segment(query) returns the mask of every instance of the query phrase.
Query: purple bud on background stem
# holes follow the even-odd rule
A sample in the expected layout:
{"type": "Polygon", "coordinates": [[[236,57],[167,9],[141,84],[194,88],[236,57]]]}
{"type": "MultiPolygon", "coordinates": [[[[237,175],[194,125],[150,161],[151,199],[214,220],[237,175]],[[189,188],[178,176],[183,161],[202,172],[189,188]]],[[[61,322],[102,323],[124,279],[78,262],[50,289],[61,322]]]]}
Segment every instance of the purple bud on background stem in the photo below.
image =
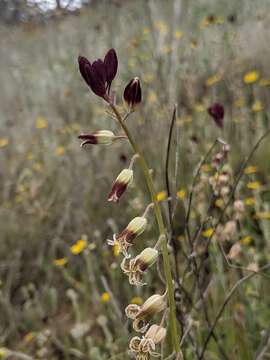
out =
{"type": "Polygon", "coordinates": [[[134,110],[136,106],[140,104],[142,98],[141,91],[140,82],[138,77],[136,77],[130,81],[127,85],[124,91],[123,97],[125,101],[131,110],[134,110]]]}
{"type": "Polygon", "coordinates": [[[219,103],[215,103],[208,108],[208,113],[214,120],[216,124],[219,128],[223,128],[224,124],[224,106],[219,103]]]}

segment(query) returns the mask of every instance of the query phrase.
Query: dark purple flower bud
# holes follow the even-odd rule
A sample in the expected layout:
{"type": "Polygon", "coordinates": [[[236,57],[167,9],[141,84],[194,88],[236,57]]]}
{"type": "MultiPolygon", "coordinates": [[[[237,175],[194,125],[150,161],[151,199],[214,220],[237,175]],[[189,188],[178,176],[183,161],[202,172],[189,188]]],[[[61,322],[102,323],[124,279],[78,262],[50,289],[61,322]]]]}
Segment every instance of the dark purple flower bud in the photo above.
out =
{"type": "Polygon", "coordinates": [[[78,58],[79,68],[81,74],[88,86],[90,86],[89,83],[89,71],[91,67],[91,64],[88,59],[84,58],[86,57],[79,56],[78,58]]]}
{"type": "Polygon", "coordinates": [[[127,85],[124,91],[123,97],[125,101],[129,107],[132,112],[138,104],[140,104],[142,98],[141,91],[140,83],[139,78],[136,77],[130,81],[127,85]]]}
{"type": "Polygon", "coordinates": [[[102,60],[98,59],[98,60],[94,61],[89,71],[89,85],[93,92],[97,95],[103,98],[106,94],[106,71],[105,66],[102,60]]]}
{"type": "Polygon", "coordinates": [[[109,92],[110,88],[112,82],[116,75],[118,67],[118,62],[117,55],[114,49],[110,49],[105,56],[104,61],[104,63],[106,71],[106,78],[108,89],[109,92]]]}
{"type": "Polygon", "coordinates": [[[132,183],[133,179],[133,170],[131,169],[123,169],[114,182],[111,190],[108,196],[108,201],[118,202],[120,198],[126,190],[128,186],[132,183]]]}
{"type": "Polygon", "coordinates": [[[221,104],[217,103],[215,103],[208,108],[208,113],[214,120],[216,124],[219,128],[223,128],[224,122],[224,108],[221,104]]]}

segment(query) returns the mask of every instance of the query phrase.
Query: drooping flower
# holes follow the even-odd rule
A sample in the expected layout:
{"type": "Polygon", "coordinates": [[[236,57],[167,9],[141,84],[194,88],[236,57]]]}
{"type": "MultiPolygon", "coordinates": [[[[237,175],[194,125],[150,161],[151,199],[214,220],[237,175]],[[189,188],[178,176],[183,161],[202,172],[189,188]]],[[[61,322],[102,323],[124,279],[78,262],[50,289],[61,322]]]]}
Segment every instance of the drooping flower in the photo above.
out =
{"type": "Polygon", "coordinates": [[[132,183],[133,179],[133,170],[131,169],[123,169],[117,177],[112,186],[112,190],[110,192],[108,196],[108,201],[117,202],[118,202],[120,198],[126,190],[128,186],[132,183]]]}
{"type": "Polygon", "coordinates": [[[219,103],[215,103],[208,108],[208,113],[214,120],[216,124],[219,128],[223,128],[224,124],[223,120],[224,118],[224,106],[219,103]]]}
{"type": "Polygon", "coordinates": [[[152,248],[148,248],[144,249],[140,254],[133,259],[128,258],[130,257],[125,257],[122,262],[121,264],[121,268],[126,275],[129,276],[129,283],[132,285],[140,286],[146,284],[142,282],[143,275],[147,270],[147,269],[155,263],[158,257],[158,252],[156,249],[152,248]]]}
{"type": "Polygon", "coordinates": [[[132,245],[132,241],[138,236],[145,230],[147,224],[147,220],[145,216],[141,216],[143,217],[135,217],[127,226],[122,232],[117,235],[114,234],[113,239],[114,240],[107,240],[108,244],[112,246],[118,244],[120,248],[120,250],[126,257],[128,254],[128,250],[131,245],[132,245]]]}
{"type": "Polygon", "coordinates": [[[116,75],[118,66],[118,61],[116,53],[114,49],[110,49],[106,54],[104,60],[98,59],[91,64],[89,60],[83,56],[79,56],[78,59],[80,73],[87,84],[96,95],[101,97],[105,100],[109,102],[111,101],[110,96],[110,90],[111,84],[116,75]]]}
{"type": "Polygon", "coordinates": [[[163,295],[155,294],[148,298],[141,306],[134,304],[130,304],[126,307],[125,312],[127,317],[133,320],[133,327],[135,331],[143,333],[148,329],[149,325],[149,319],[166,308],[167,304],[167,291],[163,295]]]}
{"type": "Polygon", "coordinates": [[[155,352],[156,348],[156,345],[160,344],[165,338],[166,336],[166,330],[164,327],[156,325],[152,325],[144,336],[141,338],[137,336],[131,339],[129,346],[130,350],[136,354],[136,360],[148,360],[150,356],[155,357],[160,357],[159,353],[155,352]]]}
{"type": "Polygon", "coordinates": [[[79,139],[82,140],[81,146],[83,146],[87,144],[111,145],[114,141],[120,138],[125,138],[125,136],[116,136],[112,131],[106,130],[101,130],[90,133],[83,133],[78,136],[79,139]]]}
{"type": "Polygon", "coordinates": [[[130,111],[134,111],[136,107],[136,106],[140,104],[142,98],[141,91],[140,82],[138,77],[135,77],[128,83],[124,91],[123,97],[130,110],[130,111]]]}

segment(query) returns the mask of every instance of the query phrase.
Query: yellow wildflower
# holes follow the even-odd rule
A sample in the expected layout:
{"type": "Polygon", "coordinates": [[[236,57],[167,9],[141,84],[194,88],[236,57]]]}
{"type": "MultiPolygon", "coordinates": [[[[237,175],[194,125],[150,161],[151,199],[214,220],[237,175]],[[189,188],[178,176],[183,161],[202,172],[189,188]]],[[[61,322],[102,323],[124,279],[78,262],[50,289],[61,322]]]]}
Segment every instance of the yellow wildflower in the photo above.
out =
{"type": "Polygon", "coordinates": [[[248,235],[249,236],[246,236],[239,240],[239,242],[243,245],[250,245],[250,244],[252,241],[252,237],[248,235]]]}
{"type": "Polygon", "coordinates": [[[158,98],[156,93],[152,90],[151,90],[148,95],[148,102],[151,103],[156,103],[158,98]]]}
{"type": "Polygon", "coordinates": [[[101,294],[101,302],[105,303],[109,302],[110,298],[110,296],[108,292],[105,292],[101,294]]]}
{"type": "Polygon", "coordinates": [[[261,101],[260,100],[256,100],[252,105],[252,111],[254,112],[258,112],[262,111],[264,107],[261,101]]]}
{"type": "Polygon", "coordinates": [[[244,76],[244,78],[243,79],[246,84],[250,84],[256,82],[258,79],[260,75],[259,76],[259,72],[254,70],[254,71],[247,72],[244,76]]]}
{"type": "Polygon", "coordinates": [[[137,296],[136,296],[132,298],[130,302],[131,304],[142,305],[143,303],[143,299],[141,297],[137,296]]]}
{"type": "Polygon", "coordinates": [[[75,243],[75,244],[70,247],[70,250],[73,255],[77,255],[81,253],[87,246],[87,240],[84,238],[80,239],[75,243]]]}
{"type": "Polygon", "coordinates": [[[210,87],[211,86],[217,83],[218,82],[222,79],[221,75],[217,74],[215,75],[214,75],[210,77],[206,80],[206,86],[210,87]]]}
{"type": "Polygon", "coordinates": [[[220,25],[224,24],[225,20],[223,16],[218,16],[216,19],[215,23],[219,25],[220,25]]]}
{"type": "Polygon", "coordinates": [[[26,159],[29,160],[33,160],[34,156],[32,152],[30,152],[26,155],[26,159]]]}
{"type": "Polygon", "coordinates": [[[65,151],[65,147],[61,146],[57,146],[55,150],[55,155],[58,156],[62,156],[64,155],[66,150],[65,151]]]}
{"type": "Polygon", "coordinates": [[[245,200],[245,205],[250,206],[255,205],[256,201],[255,198],[251,197],[250,197],[246,199],[245,200]]]}
{"type": "Polygon", "coordinates": [[[34,332],[30,332],[28,333],[23,337],[23,341],[27,343],[31,342],[33,339],[35,335],[35,334],[34,332]]]}
{"type": "Polygon", "coordinates": [[[210,172],[212,168],[210,164],[203,164],[201,168],[202,172],[206,172],[204,173],[210,172]]]}
{"type": "Polygon", "coordinates": [[[210,228],[206,229],[206,230],[202,232],[202,236],[206,238],[207,238],[211,237],[214,231],[214,230],[213,228],[210,228]]]}
{"type": "Polygon", "coordinates": [[[150,73],[146,73],[143,78],[144,82],[147,83],[151,83],[154,79],[154,75],[150,73]]]}
{"type": "Polygon", "coordinates": [[[118,257],[120,253],[120,247],[118,243],[115,243],[113,247],[113,253],[115,257],[118,257]]]}
{"type": "Polygon", "coordinates": [[[68,260],[68,258],[66,257],[62,257],[64,258],[55,259],[53,262],[54,265],[60,267],[61,267],[67,264],[68,260]]]}
{"type": "Polygon", "coordinates": [[[198,44],[197,40],[192,40],[190,43],[190,47],[193,49],[197,48],[198,44]]]}
{"type": "Polygon", "coordinates": [[[178,40],[182,38],[183,34],[183,32],[179,30],[176,30],[174,34],[175,39],[179,39],[178,40]]]}
{"type": "Polygon", "coordinates": [[[199,26],[201,29],[209,26],[211,23],[209,20],[209,17],[206,17],[202,19],[199,25],[199,26]]]}
{"type": "Polygon", "coordinates": [[[171,53],[172,49],[172,47],[170,46],[164,46],[162,49],[163,53],[167,54],[171,53]]]}
{"type": "Polygon", "coordinates": [[[270,84],[270,78],[263,78],[259,81],[259,85],[263,87],[265,86],[269,86],[270,84]]]}
{"type": "Polygon", "coordinates": [[[8,145],[9,143],[9,139],[5,137],[4,138],[0,138],[0,148],[2,148],[8,145]]]}
{"type": "Polygon", "coordinates": [[[257,212],[255,215],[255,216],[257,219],[266,220],[270,220],[270,211],[260,211],[262,212],[257,212]]]}
{"type": "Polygon", "coordinates": [[[39,129],[43,129],[48,127],[48,121],[42,116],[38,116],[36,119],[36,128],[39,129]]]}
{"type": "Polygon", "coordinates": [[[198,112],[204,112],[206,110],[204,105],[200,103],[196,103],[198,104],[195,104],[195,111],[198,112]]]}
{"type": "Polygon", "coordinates": [[[245,174],[252,174],[256,173],[258,169],[257,168],[256,166],[249,166],[245,169],[244,173],[245,171],[245,174]]]}
{"type": "Polygon", "coordinates": [[[183,189],[180,189],[177,193],[177,197],[181,199],[182,201],[186,196],[186,190],[182,188],[183,189]]]}
{"type": "Polygon", "coordinates": [[[38,172],[42,172],[44,168],[43,164],[39,162],[37,162],[33,164],[33,169],[38,172]]]}
{"type": "Polygon", "coordinates": [[[156,199],[158,202],[161,201],[165,200],[167,197],[167,192],[165,191],[160,191],[162,192],[158,192],[156,195],[156,199]]]}
{"type": "Polygon", "coordinates": [[[144,27],[143,30],[143,34],[145,35],[149,34],[150,30],[148,27],[144,27]]]}
{"type": "Polygon", "coordinates": [[[248,189],[255,190],[260,188],[261,187],[261,183],[259,181],[255,181],[253,182],[248,182],[247,187],[248,189]]]}
{"type": "Polygon", "coordinates": [[[7,349],[3,347],[1,348],[0,349],[0,358],[5,357],[7,354],[7,349]]]}
{"type": "Polygon", "coordinates": [[[219,198],[215,201],[215,206],[219,208],[221,208],[224,204],[224,203],[223,199],[219,198]]]}
{"type": "Polygon", "coordinates": [[[236,106],[234,107],[240,108],[244,106],[245,104],[245,98],[243,97],[241,97],[237,99],[234,104],[236,106]]]}
{"type": "Polygon", "coordinates": [[[166,34],[168,31],[168,26],[162,21],[156,21],[155,24],[155,28],[162,34],[166,34]]]}

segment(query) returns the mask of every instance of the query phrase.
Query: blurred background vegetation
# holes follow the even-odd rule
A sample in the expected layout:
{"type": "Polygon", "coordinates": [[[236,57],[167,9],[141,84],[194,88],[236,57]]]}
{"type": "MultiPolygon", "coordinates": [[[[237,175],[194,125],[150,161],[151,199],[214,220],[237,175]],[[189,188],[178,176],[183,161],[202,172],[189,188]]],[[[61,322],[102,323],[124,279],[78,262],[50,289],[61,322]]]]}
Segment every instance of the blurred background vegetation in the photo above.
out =
{"type": "MultiPolygon", "coordinates": [[[[106,239],[124,227],[130,219],[143,211],[149,200],[139,170],[135,175],[135,184],[119,205],[108,204],[106,198],[112,182],[125,165],[132,152],[124,142],[117,143],[109,150],[97,147],[81,149],[77,137],[79,132],[104,129],[116,130],[118,126],[104,113],[104,104],[89,92],[78,72],[77,57],[80,53],[91,60],[103,56],[108,48],[115,47],[119,60],[119,72],[113,86],[120,104],[125,84],[134,76],[140,76],[144,100],[137,113],[130,118],[128,124],[146,153],[147,160],[153,170],[156,187],[161,194],[165,189],[164,167],[169,126],[174,103],[179,105],[174,141],[171,177],[175,194],[181,190],[180,198],[185,203],[195,167],[216,137],[221,136],[231,147],[229,162],[234,174],[252,145],[269,125],[270,88],[270,13],[268,0],[195,0],[155,0],[46,1],[0,0],[0,178],[1,194],[0,223],[1,229],[0,256],[0,357],[18,359],[23,352],[36,359],[126,359],[128,325],[122,312],[129,301],[140,302],[147,294],[129,287],[118,267],[120,260],[116,251],[107,246],[106,239]],[[225,106],[224,130],[218,129],[207,113],[207,107],[217,100],[225,106]],[[178,176],[173,169],[178,162],[178,176]]],[[[249,236],[254,240],[247,242],[245,251],[257,264],[269,260],[269,196],[270,148],[268,139],[251,160],[256,170],[243,178],[241,199],[256,199],[256,208],[248,211],[246,222],[237,237],[249,236]],[[263,212],[265,217],[254,220],[254,211],[263,212]],[[250,182],[257,183],[250,188],[245,186],[250,182]]],[[[240,333],[244,345],[232,359],[253,359],[261,340],[262,331],[269,325],[269,281],[262,279],[254,281],[241,295],[222,325],[232,334],[225,345],[233,351],[236,337],[240,333]],[[248,293],[250,306],[244,316],[242,306],[247,300],[248,293]],[[241,325],[234,329],[233,310],[241,325]]],[[[156,235],[153,225],[137,246],[139,250],[152,242],[156,235]]],[[[158,285],[158,279],[153,279],[148,290],[151,295],[158,285]]],[[[215,307],[215,299],[225,294],[215,292],[210,306],[215,307]]],[[[226,283],[221,269],[219,281],[226,283]]],[[[218,359],[214,354],[208,353],[208,359],[218,359]]],[[[187,359],[192,359],[192,352],[187,353],[187,359]]]]}

